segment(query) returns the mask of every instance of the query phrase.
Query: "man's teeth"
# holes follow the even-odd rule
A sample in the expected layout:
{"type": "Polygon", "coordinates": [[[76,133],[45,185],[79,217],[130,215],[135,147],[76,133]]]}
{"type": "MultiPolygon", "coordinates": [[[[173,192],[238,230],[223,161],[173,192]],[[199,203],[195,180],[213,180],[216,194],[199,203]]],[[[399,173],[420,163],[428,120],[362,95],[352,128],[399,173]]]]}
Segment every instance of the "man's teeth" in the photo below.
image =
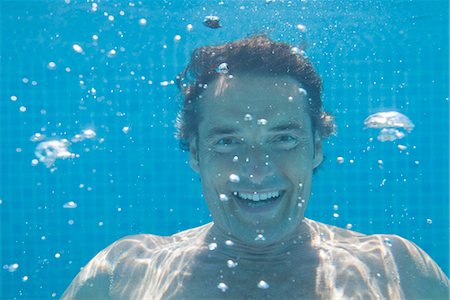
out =
{"type": "Polygon", "coordinates": [[[237,195],[241,198],[246,200],[259,201],[275,198],[279,197],[280,193],[279,191],[273,191],[275,192],[261,193],[246,193],[238,192],[237,195]]]}

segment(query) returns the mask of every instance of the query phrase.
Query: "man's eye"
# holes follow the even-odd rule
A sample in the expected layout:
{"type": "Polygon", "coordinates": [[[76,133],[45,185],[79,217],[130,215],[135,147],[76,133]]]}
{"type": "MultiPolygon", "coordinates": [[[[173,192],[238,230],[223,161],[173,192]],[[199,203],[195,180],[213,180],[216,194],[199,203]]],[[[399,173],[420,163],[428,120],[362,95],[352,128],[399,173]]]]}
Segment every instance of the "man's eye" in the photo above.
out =
{"type": "Polygon", "coordinates": [[[282,135],[275,137],[272,142],[282,148],[291,149],[298,145],[298,140],[295,136],[289,135],[282,135]]]}
{"type": "Polygon", "coordinates": [[[238,143],[238,141],[234,138],[223,138],[219,139],[216,143],[216,145],[223,146],[227,146],[232,145],[238,143]]]}
{"type": "Polygon", "coordinates": [[[275,138],[275,142],[284,143],[292,143],[297,142],[297,139],[294,137],[290,135],[283,135],[279,136],[275,138]]]}

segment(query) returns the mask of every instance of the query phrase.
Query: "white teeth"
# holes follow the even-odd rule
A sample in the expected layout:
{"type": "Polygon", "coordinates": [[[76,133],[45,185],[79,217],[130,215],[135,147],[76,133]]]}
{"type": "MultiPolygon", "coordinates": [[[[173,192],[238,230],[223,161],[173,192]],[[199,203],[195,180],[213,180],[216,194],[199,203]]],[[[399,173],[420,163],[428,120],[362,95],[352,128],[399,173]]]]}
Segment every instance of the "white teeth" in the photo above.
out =
{"type": "Polygon", "coordinates": [[[275,192],[263,193],[243,193],[239,192],[237,193],[240,198],[247,200],[258,201],[265,200],[278,197],[280,194],[280,192],[278,191],[273,191],[275,192]]]}

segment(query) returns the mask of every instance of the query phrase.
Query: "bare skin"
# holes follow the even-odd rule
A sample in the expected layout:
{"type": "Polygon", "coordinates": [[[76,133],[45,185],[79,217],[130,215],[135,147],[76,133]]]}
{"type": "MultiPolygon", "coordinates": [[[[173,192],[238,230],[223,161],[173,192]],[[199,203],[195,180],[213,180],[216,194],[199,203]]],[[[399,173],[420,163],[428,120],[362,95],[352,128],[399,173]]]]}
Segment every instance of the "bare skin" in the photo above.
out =
{"type": "Polygon", "coordinates": [[[215,222],[168,237],[149,235],[131,236],[118,241],[98,254],[78,275],[64,294],[62,299],[322,299],[448,299],[448,279],[429,256],[412,243],[397,236],[376,235],[368,236],[305,219],[304,215],[311,191],[312,171],[322,162],[322,146],[320,137],[314,130],[307,108],[308,99],[306,93],[296,81],[286,76],[263,76],[255,74],[236,74],[231,78],[223,77],[210,84],[199,101],[198,112],[201,116],[197,135],[190,143],[190,165],[201,177],[203,194],[215,222]]]}
{"type": "Polygon", "coordinates": [[[262,249],[260,254],[248,253],[238,244],[230,244],[225,236],[217,236],[212,223],[168,237],[148,235],[131,236],[118,241],[98,254],[75,279],[61,299],[448,299],[448,279],[428,255],[413,244],[397,236],[379,235],[368,236],[305,219],[304,225],[307,230],[285,245],[283,252],[273,253],[270,248],[262,249]],[[257,287],[262,279],[270,286],[265,289],[257,287]],[[217,287],[223,282],[228,288],[224,291],[217,287]],[[238,264],[232,268],[229,260],[238,264]],[[388,238],[393,245],[383,241],[388,238]],[[218,246],[212,250],[215,242],[218,246]]]}

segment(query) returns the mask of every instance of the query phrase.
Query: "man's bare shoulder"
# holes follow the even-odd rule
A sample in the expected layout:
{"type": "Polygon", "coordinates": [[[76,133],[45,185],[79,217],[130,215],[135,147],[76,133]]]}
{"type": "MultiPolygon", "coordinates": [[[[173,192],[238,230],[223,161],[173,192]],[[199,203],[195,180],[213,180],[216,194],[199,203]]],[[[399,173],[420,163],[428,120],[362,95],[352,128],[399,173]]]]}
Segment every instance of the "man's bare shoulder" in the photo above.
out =
{"type": "Polygon", "coordinates": [[[316,233],[316,240],[312,242],[325,253],[334,258],[333,265],[344,274],[348,270],[361,272],[360,277],[376,275],[377,280],[392,287],[399,286],[397,295],[401,298],[412,299],[448,299],[449,293],[449,282],[447,277],[429,255],[412,242],[397,235],[385,234],[377,234],[367,235],[314,221],[308,220],[310,226],[316,233]]]}
{"type": "Polygon", "coordinates": [[[160,263],[170,261],[177,261],[176,256],[182,256],[187,249],[193,249],[192,244],[197,240],[201,240],[203,236],[210,229],[210,224],[180,232],[171,236],[161,236],[150,234],[140,234],[127,236],[116,241],[106,248],[98,253],[79,273],[65,292],[62,299],[107,299],[116,293],[113,289],[121,289],[125,286],[132,288],[134,286],[133,282],[139,282],[138,278],[143,278],[144,274],[146,270],[158,268],[160,263]],[[134,281],[127,282],[127,277],[134,281]]]}

